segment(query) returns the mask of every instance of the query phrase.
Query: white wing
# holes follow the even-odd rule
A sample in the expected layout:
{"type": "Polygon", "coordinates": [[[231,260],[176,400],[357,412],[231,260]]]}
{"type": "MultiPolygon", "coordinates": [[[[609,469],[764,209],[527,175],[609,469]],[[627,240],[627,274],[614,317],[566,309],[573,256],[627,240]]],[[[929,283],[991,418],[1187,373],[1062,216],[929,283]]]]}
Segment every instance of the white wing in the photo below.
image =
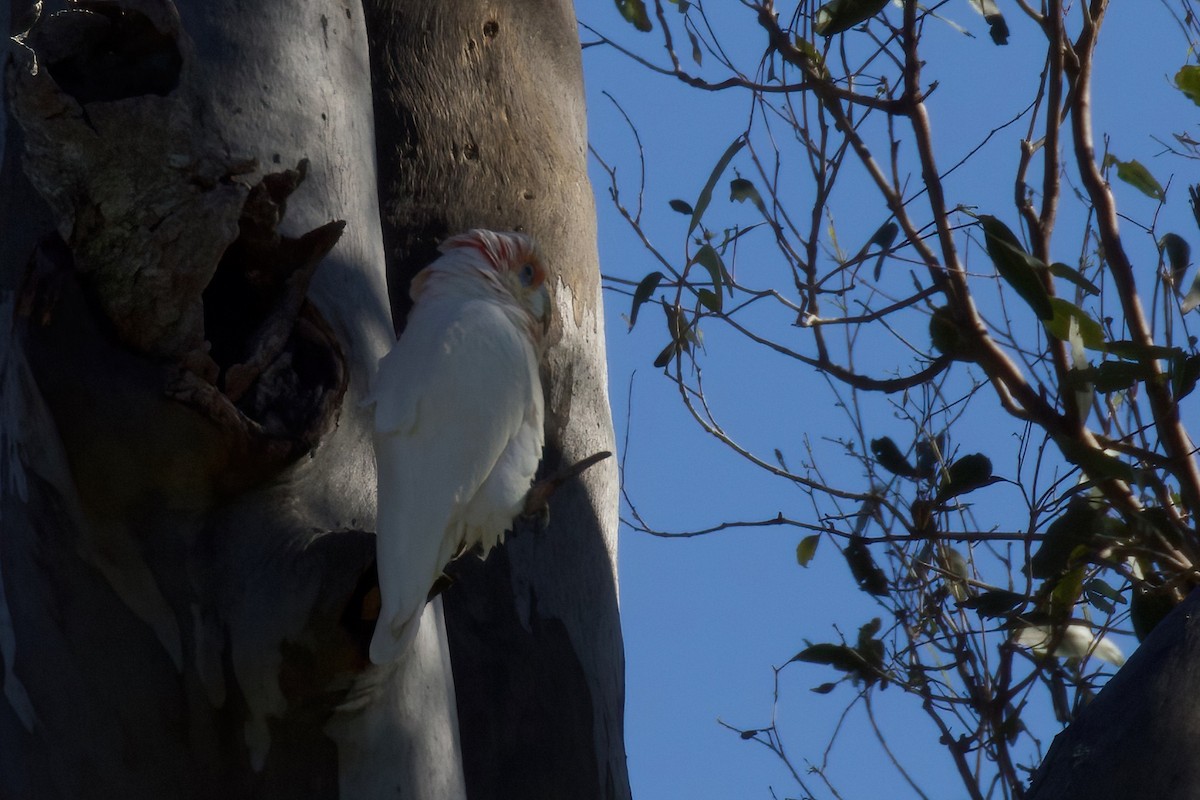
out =
{"type": "MultiPolygon", "coordinates": [[[[1121,650],[1110,637],[1101,635],[1098,639],[1087,624],[1073,622],[1068,624],[1053,654],[1065,658],[1083,658],[1090,655],[1120,667],[1126,660],[1121,650]]],[[[1029,648],[1039,655],[1044,655],[1048,650],[1054,634],[1049,627],[1040,625],[1030,625],[1020,629],[1015,639],[1016,644],[1029,648]]]]}
{"type": "MultiPolygon", "coordinates": [[[[478,495],[497,499],[504,495],[489,478],[515,439],[528,440],[520,433],[535,424],[540,452],[542,401],[535,352],[529,339],[493,300],[429,295],[412,310],[405,333],[392,351],[381,360],[373,396],[376,406],[375,444],[378,480],[377,554],[382,607],[369,655],[376,664],[398,659],[414,636],[430,587],[459,547],[467,524],[483,518],[472,501],[478,495]]],[[[504,518],[497,536],[511,521],[519,505],[492,516],[504,518]]],[[[528,489],[537,461],[536,456],[519,491],[521,497],[528,489]]],[[[519,479],[507,481],[510,492],[519,479]]]]}

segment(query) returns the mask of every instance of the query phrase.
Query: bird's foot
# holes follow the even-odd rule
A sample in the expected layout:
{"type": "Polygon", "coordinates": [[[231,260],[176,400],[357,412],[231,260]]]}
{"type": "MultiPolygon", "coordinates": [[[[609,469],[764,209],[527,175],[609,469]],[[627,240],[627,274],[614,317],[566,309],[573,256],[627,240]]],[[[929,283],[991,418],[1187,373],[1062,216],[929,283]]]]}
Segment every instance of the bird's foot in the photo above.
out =
{"type": "Polygon", "coordinates": [[[533,484],[526,496],[522,516],[533,517],[543,516],[548,521],[548,511],[549,499],[558,488],[569,480],[576,477],[589,468],[612,455],[610,451],[601,451],[568,466],[561,468],[551,475],[533,484]]]}

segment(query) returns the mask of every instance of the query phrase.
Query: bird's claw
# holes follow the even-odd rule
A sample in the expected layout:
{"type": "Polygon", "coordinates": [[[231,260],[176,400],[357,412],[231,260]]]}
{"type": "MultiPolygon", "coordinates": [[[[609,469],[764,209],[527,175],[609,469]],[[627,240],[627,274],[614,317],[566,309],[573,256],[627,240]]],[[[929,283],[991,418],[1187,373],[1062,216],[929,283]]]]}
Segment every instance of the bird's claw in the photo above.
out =
{"type": "Polygon", "coordinates": [[[611,451],[601,451],[558,470],[551,475],[533,484],[526,496],[522,517],[540,517],[543,523],[548,523],[548,511],[549,499],[560,486],[596,464],[612,456],[611,451]]]}

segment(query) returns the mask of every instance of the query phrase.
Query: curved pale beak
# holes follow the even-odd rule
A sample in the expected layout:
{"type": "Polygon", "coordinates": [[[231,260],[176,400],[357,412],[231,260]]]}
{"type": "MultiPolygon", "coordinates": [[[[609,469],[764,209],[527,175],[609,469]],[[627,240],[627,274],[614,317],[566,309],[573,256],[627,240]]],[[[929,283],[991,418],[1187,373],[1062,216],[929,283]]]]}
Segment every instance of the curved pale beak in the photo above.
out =
{"type": "Polygon", "coordinates": [[[549,327],[552,306],[552,302],[548,288],[544,283],[530,293],[528,297],[529,307],[534,316],[542,323],[544,333],[549,327]]]}

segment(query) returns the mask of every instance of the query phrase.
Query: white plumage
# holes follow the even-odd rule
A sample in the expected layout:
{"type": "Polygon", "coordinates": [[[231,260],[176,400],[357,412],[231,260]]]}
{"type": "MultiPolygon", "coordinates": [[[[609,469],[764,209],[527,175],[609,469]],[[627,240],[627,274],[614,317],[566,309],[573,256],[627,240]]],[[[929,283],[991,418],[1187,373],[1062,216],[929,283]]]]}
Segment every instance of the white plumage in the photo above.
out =
{"type": "Polygon", "coordinates": [[[417,275],[410,290],[414,304],[404,332],[392,350],[382,358],[370,399],[375,405],[375,447],[378,483],[377,550],[381,612],[370,647],[370,659],[379,665],[400,658],[414,638],[429,591],[448,562],[462,552],[481,544],[485,554],[498,542],[522,508],[542,453],[544,411],[539,369],[549,304],[543,269],[531,239],[525,235],[476,229],[444,241],[440,248],[443,255],[417,275]]]}
{"type": "MultiPolygon", "coordinates": [[[[1103,635],[1097,637],[1088,623],[1072,621],[1066,627],[1053,653],[1056,657],[1081,659],[1092,656],[1120,667],[1126,660],[1120,648],[1110,637],[1103,635]]],[[[1014,640],[1017,645],[1029,648],[1037,655],[1045,656],[1054,637],[1054,633],[1048,625],[1029,625],[1020,628],[1014,640]]]]}

